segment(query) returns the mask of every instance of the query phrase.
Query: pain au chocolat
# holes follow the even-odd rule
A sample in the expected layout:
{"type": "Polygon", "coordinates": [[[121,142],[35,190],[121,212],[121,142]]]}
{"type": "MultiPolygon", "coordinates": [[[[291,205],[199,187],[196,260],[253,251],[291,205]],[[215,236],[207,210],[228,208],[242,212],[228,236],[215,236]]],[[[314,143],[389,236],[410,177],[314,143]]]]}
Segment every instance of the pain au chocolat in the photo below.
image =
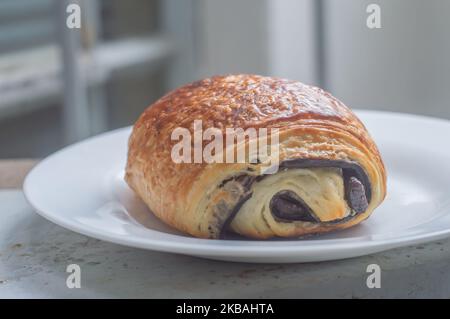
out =
{"type": "MultiPolygon", "coordinates": [[[[130,136],[125,178],[128,184],[158,218],[182,232],[201,238],[221,238],[231,232],[250,238],[296,237],[348,228],[365,220],[384,199],[386,192],[386,171],[378,149],[361,121],[344,104],[322,89],[291,80],[251,75],[229,75],[209,78],[186,85],[171,92],[154,103],[138,119],[130,136]],[[248,150],[244,158],[233,162],[205,160],[202,155],[208,142],[227,134],[229,128],[276,131],[277,135],[264,134],[255,136],[250,134],[233,145],[223,142],[215,145],[215,150],[211,153],[216,159],[231,151],[234,157],[240,149],[248,150]],[[249,149],[252,142],[268,151],[267,145],[276,146],[276,161],[263,161],[249,149]],[[174,132],[181,130],[191,134],[192,139],[188,139],[182,160],[174,158],[174,148],[181,139],[174,139],[174,132]],[[214,133],[198,142],[195,138],[195,123],[200,123],[204,133],[210,127],[214,133]],[[270,142],[262,143],[262,137],[270,136],[270,142]],[[191,161],[190,156],[196,152],[201,155],[191,161]]],[[[265,159],[274,159],[271,152],[265,159]]]]}

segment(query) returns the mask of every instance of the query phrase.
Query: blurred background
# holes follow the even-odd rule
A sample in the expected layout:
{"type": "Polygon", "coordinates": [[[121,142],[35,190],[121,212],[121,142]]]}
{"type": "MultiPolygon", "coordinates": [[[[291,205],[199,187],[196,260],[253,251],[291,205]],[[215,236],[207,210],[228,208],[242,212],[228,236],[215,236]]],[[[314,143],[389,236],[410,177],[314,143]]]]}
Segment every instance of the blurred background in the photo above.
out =
{"type": "Polygon", "coordinates": [[[146,107],[169,90],[184,83],[215,74],[234,73],[252,73],[290,78],[323,87],[352,108],[386,110],[422,114],[450,119],[450,0],[388,0],[176,0],[0,0],[0,158],[42,157],[68,144],[101,132],[132,124],[146,107]],[[82,20],[81,30],[66,28],[67,4],[80,4],[82,20]],[[366,24],[367,16],[366,8],[373,2],[381,7],[381,29],[369,29],[366,24]]]}

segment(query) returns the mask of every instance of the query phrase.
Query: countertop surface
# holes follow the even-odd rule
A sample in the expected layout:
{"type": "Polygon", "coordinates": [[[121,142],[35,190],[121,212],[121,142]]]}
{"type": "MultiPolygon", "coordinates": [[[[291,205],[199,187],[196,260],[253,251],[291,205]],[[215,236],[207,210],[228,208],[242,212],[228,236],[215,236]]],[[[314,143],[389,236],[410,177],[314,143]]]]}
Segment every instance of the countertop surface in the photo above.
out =
{"type": "Polygon", "coordinates": [[[0,215],[2,219],[0,226],[0,298],[123,298],[300,298],[317,297],[332,298],[336,297],[351,298],[380,297],[450,297],[450,239],[392,250],[367,256],[338,261],[301,264],[249,264],[214,261],[186,256],[148,251],[109,243],[87,237],[65,229],[50,222],[36,214],[26,201],[20,189],[25,174],[35,164],[33,160],[0,161],[0,215]],[[381,269],[381,288],[368,288],[366,282],[369,274],[367,266],[376,263],[381,269]],[[66,270],[69,264],[77,264],[80,268],[80,288],[68,288],[66,281],[71,274],[66,270]]]}

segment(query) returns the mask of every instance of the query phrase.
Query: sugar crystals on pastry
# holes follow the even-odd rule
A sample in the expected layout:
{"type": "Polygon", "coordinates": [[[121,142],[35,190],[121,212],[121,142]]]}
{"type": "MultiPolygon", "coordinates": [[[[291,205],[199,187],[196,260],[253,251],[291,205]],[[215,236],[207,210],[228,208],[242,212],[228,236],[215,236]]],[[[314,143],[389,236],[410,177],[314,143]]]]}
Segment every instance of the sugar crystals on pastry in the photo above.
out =
{"type": "MultiPolygon", "coordinates": [[[[378,149],[361,121],[341,102],[321,89],[290,80],[252,75],[229,75],[209,78],[186,85],[171,92],[154,103],[139,118],[130,137],[125,180],[158,218],[181,231],[200,238],[220,238],[230,231],[249,238],[296,237],[309,234],[322,233],[350,227],[366,219],[383,200],[386,193],[386,172],[378,149]],[[226,135],[226,128],[276,130],[276,169],[271,171],[261,169],[267,164],[250,155],[250,144],[256,140],[256,145],[261,145],[261,136],[248,135],[231,149],[237,152],[239,147],[248,151],[244,160],[232,162],[195,160],[189,161],[174,161],[173,156],[174,145],[180,142],[173,140],[174,131],[181,130],[192,137],[188,142],[192,154],[206,146],[219,133],[226,135]],[[205,129],[211,129],[209,138],[194,142],[196,120],[205,129]]],[[[214,156],[223,159],[229,150],[225,141],[215,145],[214,156]]]]}

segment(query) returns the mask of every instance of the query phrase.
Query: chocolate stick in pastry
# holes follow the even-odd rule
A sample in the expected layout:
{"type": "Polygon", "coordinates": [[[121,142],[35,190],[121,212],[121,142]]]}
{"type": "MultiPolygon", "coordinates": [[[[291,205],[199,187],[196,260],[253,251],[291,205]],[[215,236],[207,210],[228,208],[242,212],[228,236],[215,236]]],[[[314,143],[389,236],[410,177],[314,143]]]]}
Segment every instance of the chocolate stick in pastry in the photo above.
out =
{"type": "MultiPolygon", "coordinates": [[[[386,172],[378,149],[361,121],[344,104],[322,89],[290,80],[252,75],[230,75],[209,78],[189,84],[177,89],[158,100],[143,113],[135,124],[130,138],[125,178],[129,185],[157,217],[180,231],[202,238],[221,238],[227,231],[251,238],[294,237],[310,234],[322,233],[350,227],[366,219],[383,200],[386,193],[386,172]],[[225,135],[228,128],[277,130],[277,169],[269,175],[261,168],[266,164],[247,154],[244,160],[228,163],[206,161],[178,162],[173,160],[173,147],[177,142],[172,139],[174,130],[182,128],[194,136],[194,121],[201,121],[203,128],[211,128],[225,135]]],[[[251,136],[235,146],[250,149],[251,136]]],[[[215,150],[216,157],[229,151],[223,142],[223,149],[215,150]]],[[[209,142],[204,140],[199,146],[203,147],[209,142]]]]}

